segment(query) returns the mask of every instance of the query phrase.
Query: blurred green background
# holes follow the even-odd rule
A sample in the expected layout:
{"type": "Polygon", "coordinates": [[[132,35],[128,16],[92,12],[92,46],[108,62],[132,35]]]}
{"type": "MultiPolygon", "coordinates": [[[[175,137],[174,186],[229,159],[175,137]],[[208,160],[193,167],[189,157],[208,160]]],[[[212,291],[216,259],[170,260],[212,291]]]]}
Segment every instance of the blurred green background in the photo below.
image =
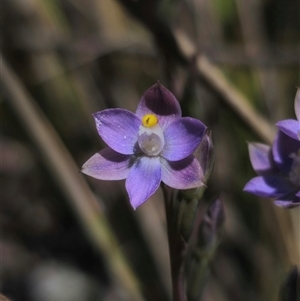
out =
{"type": "Polygon", "coordinates": [[[97,181],[78,172],[85,161],[104,146],[96,131],[91,113],[110,107],[121,107],[134,111],[142,94],[158,80],[175,94],[182,106],[184,115],[200,118],[212,131],[216,155],[214,172],[208,184],[207,200],[220,194],[225,206],[226,218],[223,240],[211,265],[212,274],[202,300],[235,301],[278,301],[280,287],[293,264],[300,264],[300,212],[298,208],[289,211],[274,207],[271,200],[261,199],[242,192],[243,186],[254,174],[248,158],[247,141],[272,142],[277,119],[294,118],[293,106],[296,89],[300,84],[300,3],[296,0],[96,0],[3,0],[1,18],[2,59],[1,67],[1,292],[14,301],[57,301],[170,300],[170,280],[163,200],[161,190],[135,212],[130,207],[123,182],[97,181]]]}

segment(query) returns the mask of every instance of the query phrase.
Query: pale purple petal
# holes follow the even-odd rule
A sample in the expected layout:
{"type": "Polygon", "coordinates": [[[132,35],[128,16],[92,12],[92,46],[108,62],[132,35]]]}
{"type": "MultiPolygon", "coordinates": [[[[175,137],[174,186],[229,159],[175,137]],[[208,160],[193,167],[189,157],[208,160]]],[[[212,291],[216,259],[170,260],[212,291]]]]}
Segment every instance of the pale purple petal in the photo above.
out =
{"type": "Polygon", "coordinates": [[[160,162],[161,160],[162,172],[162,181],[167,185],[173,188],[178,189],[189,189],[199,187],[204,185],[203,181],[204,179],[203,171],[200,165],[198,160],[192,155],[182,160],[171,162],[161,157],[160,162]]]}
{"type": "Polygon", "coordinates": [[[107,109],[93,114],[98,132],[101,137],[107,145],[117,152],[127,155],[134,153],[135,144],[136,144],[138,136],[138,131],[141,124],[141,120],[133,113],[127,110],[123,109],[107,109]]]}
{"type": "Polygon", "coordinates": [[[277,198],[274,202],[274,204],[283,208],[288,209],[294,208],[298,206],[300,206],[300,197],[296,194],[295,196],[294,193],[290,193],[287,195],[283,196],[278,199],[277,198]]]}
{"type": "Polygon", "coordinates": [[[298,88],[297,91],[295,98],[294,109],[295,107],[295,113],[298,120],[300,123],[300,88],[298,88]]]}
{"type": "Polygon", "coordinates": [[[300,148],[300,141],[296,140],[292,138],[280,131],[279,130],[275,138],[272,149],[273,153],[273,157],[276,165],[279,169],[285,172],[289,172],[293,161],[293,159],[289,156],[294,153],[295,155],[300,148]]]}
{"type": "Polygon", "coordinates": [[[281,176],[271,175],[269,176],[259,176],[252,179],[245,185],[244,190],[244,191],[263,197],[276,198],[282,196],[286,194],[294,189],[294,187],[290,182],[288,178],[281,176]]]}
{"type": "Polygon", "coordinates": [[[300,129],[300,121],[291,119],[286,119],[288,120],[283,120],[276,123],[279,129],[287,135],[294,139],[299,140],[298,135],[298,133],[300,129]]]}
{"type": "Polygon", "coordinates": [[[146,201],[158,188],[160,184],[161,180],[161,169],[160,162],[158,157],[141,157],[136,160],[129,173],[126,182],[126,188],[129,195],[131,205],[135,209],[146,201]]]}
{"type": "Polygon", "coordinates": [[[184,117],[176,120],[169,125],[164,132],[165,144],[163,151],[160,155],[168,160],[173,161],[177,161],[185,158],[192,154],[199,144],[206,129],[206,127],[199,120],[192,118],[188,117],[184,117]]]}
{"type": "Polygon", "coordinates": [[[258,174],[258,175],[262,175],[270,172],[274,170],[275,167],[272,158],[272,154],[271,147],[267,145],[259,143],[249,143],[248,147],[249,151],[250,160],[253,168],[258,174]]]}
{"type": "Polygon", "coordinates": [[[290,209],[300,206],[300,201],[298,202],[289,201],[283,200],[275,200],[274,203],[275,205],[285,209],[290,209]]]}
{"type": "Polygon", "coordinates": [[[136,113],[141,120],[143,116],[147,114],[153,114],[157,116],[159,124],[163,129],[171,123],[174,119],[181,117],[181,109],[179,104],[177,100],[173,94],[161,84],[157,83],[151,87],[145,92],[140,101],[138,105],[136,113]]]}
{"type": "Polygon", "coordinates": [[[92,177],[102,180],[121,180],[126,178],[129,172],[130,168],[130,161],[132,156],[120,154],[111,149],[108,147],[93,155],[83,166],[81,172],[92,177]]]}

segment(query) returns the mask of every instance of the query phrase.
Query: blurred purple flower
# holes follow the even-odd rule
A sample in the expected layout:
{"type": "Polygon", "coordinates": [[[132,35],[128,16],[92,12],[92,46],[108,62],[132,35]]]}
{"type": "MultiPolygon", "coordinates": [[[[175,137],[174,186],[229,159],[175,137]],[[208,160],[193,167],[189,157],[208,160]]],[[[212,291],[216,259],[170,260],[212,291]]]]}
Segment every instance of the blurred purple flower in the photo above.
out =
{"type": "Polygon", "coordinates": [[[198,160],[194,157],[193,152],[198,146],[207,128],[203,123],[193,118],[181,117],[181,108],[175,96],[161,84],[158,83],[148,89],[142,97],[135,114],[125,109],[107,109],[94,114],[97,129],[99,134],[108,146],[90,158],[82,167],[82,172],[97,179],[106,180],[117,180],[126,179],[126,188],[129,195],[131,205],[135,209],[146,201],[158,188],[161,181],[174,189],[189,189],[203,185],[204,176],[202,168],[198,160]]]}
{"type": "Polygon", "coordinates": [[[264,144],[256,143],[250,143],[249,146],[250,159],[253,167],[259,176],[251,179],[245,186],[243,190],[262,197],[275,198],[275,205],[285,208],[292,208],[300,205],[300,141],[294,139],[279,130],[272,147],[264,144]]]}
{"type": "Polygon", "coordinates": [[[293,138],[293,139],[300,140],[300,88],[298,88],[295,98],[294,109],[295,107],[295,112],[297,119],[298,120],[290,119],[280,121],[276,124],[280,130],[286,134],[287,135],[293,138]]]}

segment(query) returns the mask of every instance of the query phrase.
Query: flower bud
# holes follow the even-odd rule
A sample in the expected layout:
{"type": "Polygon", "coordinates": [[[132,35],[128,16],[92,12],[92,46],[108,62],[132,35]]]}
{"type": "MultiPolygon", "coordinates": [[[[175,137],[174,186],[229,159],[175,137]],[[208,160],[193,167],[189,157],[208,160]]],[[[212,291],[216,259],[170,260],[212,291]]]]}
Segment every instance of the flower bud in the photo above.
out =
{"type": "Polygon", "coordinates": [[[281,289],[280,296],[280,301],[294,301],[299,300],[299,296],[300,280],[300,272],[299,268],[296,266],[294,267],[293,267],[281,289]]]}

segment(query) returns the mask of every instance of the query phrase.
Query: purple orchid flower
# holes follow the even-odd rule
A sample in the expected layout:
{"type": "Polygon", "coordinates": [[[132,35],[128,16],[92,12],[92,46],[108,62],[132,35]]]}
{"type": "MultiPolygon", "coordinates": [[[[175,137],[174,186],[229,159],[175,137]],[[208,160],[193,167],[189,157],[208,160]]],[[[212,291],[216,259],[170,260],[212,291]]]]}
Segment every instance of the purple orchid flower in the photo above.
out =
{"type": "Polygon", "coordinates": [[[139,103],[135,114],[125,109],[107,109],[94,114],[97,129],[99,134],[108,147],[93,155],[82,167],[82,172],[97,179],[106,180],[117,180],[126,179],[126,187],[132,207],[135,209],[146,201],[158,188],[161,182],[175,189],[188,189],[202,186],[204,177],[202,168],[198,160],[194,157],[193,153],[200,143],[207,128],[201,121],[188,117],[181,117],[181,108],[175,96],[159,82],[146,91],[139,103]]]}
{"type": "Polygon", "coordinates": [[[259,176],[252,179],[245,185],[244,190],[258,196],[272,198],[276,199],[274,203],[278,206],[285,208],[292,208],[300,205],[300,141],[292,138],[281,131],[278,132],[272,147],[264,144],[256,143],[250,143],[249,146],[250,159],[253,167],[259,176]]]}
{"type": "Polygon", "coordinates": [[[298,120],[289,119],[280,121],[276,124],[280,130],[286,134],[287,135],[293,138],[293,139],[300,140],[300,88],[298,88],[295,98],[294,109],[295,107],[295,112],[297,119],[298,120]]]}

